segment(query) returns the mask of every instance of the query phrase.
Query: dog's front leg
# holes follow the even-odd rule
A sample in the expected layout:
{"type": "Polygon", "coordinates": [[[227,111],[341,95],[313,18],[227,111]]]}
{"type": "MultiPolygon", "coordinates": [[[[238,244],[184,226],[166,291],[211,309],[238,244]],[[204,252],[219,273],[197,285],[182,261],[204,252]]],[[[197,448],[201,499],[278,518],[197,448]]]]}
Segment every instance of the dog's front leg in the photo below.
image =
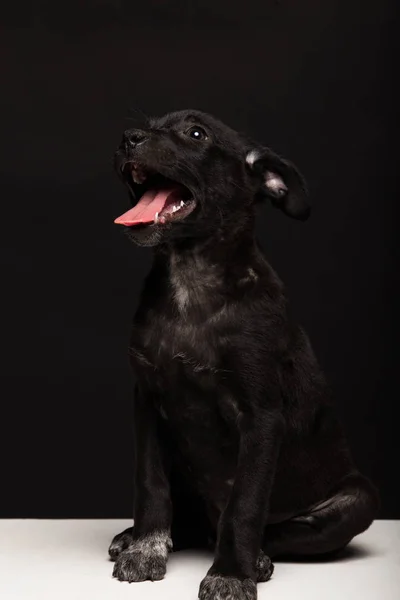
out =
{"type": "Polygon", "coordinates": [[[131,539],[128,546],[119,553],[116,559],[113,575],[122,581],[129,581],[160,580],[165,576],[168,553],[172,546],[170,530],[171,526],[172,511],[169,482],[165,470],[165,465],[160,442],[157,435],[157,417],[151,393],[145,389],[137,387],[135,392],[134,417],[135,440],[134,515],[134,526],[131,539]]]}
{"type": "Polygon", "coordinates": [[[236,475],[229,499],[220,519],[214,563],[200,586],[199,596],[200,600],[255,600],[257,596],[256,581],[265,581],[271,576],[273,568],[269,558],[260,553],[263,532],[268,510],[268,503],[275,471],[284,425],[280,411],[257,408],[258,411],[242,413],[239,419],[240,437],[240,447],[236,475]]]}

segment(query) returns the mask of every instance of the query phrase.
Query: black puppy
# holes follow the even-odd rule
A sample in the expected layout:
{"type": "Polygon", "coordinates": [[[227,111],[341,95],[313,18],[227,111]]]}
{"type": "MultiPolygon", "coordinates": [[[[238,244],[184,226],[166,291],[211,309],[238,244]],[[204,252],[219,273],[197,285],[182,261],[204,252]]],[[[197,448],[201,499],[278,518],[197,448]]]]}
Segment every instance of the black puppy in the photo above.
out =
{"type": "Polygon", "coordinates": [[[269,265],[256,240],[254,230],[256,203],[265,197],[291,217],[304,220],[310,213],[303,178],[292,164],[232,130],[216,119],[199,111],[181,111],[150,121],[143,130],[126,130],[115,160],[117,171],[128,188],[133,208],[116,220],[137,244],[154,246],[154,264],[146,282],[134,321],[130,352],[137,381],[135,400],[135,482],[134,527],[115,537],[108,552],[115,561],[114,576],[128,582],[163,579],[169,550],[209,544],[215,547],[215,560],[199,589],[200,600],[255,600],[257,581],[268,581],[273,569],[269,558],[284,555],[324,555],[344,547],[353,537],[368,528],[378,511],[378,495],[372,484],[355,469],[323,377],[305,332],[291,320],[283,285],[269,265]]]}

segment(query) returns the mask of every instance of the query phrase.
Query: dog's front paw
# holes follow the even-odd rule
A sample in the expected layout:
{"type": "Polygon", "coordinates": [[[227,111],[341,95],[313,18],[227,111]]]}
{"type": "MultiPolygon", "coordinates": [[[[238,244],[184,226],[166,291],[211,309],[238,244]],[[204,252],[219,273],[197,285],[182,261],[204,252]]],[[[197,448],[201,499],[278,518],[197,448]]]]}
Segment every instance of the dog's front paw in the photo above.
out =
{"type": "Polygon", "coordinates": [[[138,582],[147,580],[156,581],[164,578],[166,571],[166,567],[169,551],[172,547],[172,542],[170,537],[167,533],[161,532],[157,532],[133,540],[128,547],[120,552],[116,559],[113,572],[113,576],[121,581],[138,582]]]}
{"type": "Polygon", "coordinates": [[[257,590],[256,583],[250,579],[240,580],[233,577],[227,577],[219,575],[207,575],[200,584],[199,597],[200,600],[257,600],[257,590]]]}
{"type": "Polygon", "coordinates": [[[264,582],[268,581],[271,577],[273,573],[274,569],[274,565],[272,563],[270,558],[261,550],[258,557],[256,564],[256,573],[258,582],[264,582]]]}

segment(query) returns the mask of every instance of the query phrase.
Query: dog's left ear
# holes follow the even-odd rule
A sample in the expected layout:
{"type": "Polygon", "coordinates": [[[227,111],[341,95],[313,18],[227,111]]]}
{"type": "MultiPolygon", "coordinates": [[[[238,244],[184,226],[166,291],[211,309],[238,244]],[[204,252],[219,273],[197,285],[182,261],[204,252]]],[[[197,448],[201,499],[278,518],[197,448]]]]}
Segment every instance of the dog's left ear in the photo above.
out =
{"type": "Polygon", "coordinates": [[[259,181],[259,189],[255,197],[268,197],[274,206],[281,209],[284,213],[293,218],[301,220],[307,219],[311,210],[308,200],[308,193],[306,184],[304,178],[295,166],[287,160],[281,158],[271,150],[267,148],[262,148],[249,151],[246,156],[246,164],[253,174],[259,181]]]}

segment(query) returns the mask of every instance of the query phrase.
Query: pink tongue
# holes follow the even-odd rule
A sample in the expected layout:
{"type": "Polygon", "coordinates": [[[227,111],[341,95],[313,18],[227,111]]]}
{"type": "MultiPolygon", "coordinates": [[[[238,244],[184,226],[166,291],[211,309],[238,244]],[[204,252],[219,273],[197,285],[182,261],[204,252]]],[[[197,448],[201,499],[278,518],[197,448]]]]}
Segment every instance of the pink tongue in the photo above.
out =
{"type": "Polygon", "coordinates": [[[135,206],[119,217],[113,223],[129,226],[154,222],[156,213],[160,213],[167,203],[174,201],[174,195],[178,201],[179,187],[170,187],[172,188],[147,190],[135,206]]]}

